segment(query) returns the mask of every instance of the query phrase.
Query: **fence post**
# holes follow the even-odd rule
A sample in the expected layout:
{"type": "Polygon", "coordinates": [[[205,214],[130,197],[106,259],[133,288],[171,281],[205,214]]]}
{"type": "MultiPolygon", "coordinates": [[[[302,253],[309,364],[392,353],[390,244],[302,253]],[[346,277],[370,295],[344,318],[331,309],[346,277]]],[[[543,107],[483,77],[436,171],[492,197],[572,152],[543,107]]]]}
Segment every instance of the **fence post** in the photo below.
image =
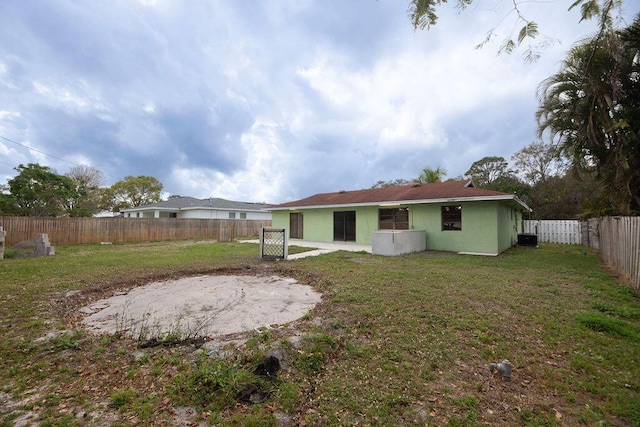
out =
{"type": "Polygon", "coordinates": [[[5,241],[6,231],[4,231],[3,226],[0,226],[0,259],[3,259],[4,255],[4,251],[5,241]]]}

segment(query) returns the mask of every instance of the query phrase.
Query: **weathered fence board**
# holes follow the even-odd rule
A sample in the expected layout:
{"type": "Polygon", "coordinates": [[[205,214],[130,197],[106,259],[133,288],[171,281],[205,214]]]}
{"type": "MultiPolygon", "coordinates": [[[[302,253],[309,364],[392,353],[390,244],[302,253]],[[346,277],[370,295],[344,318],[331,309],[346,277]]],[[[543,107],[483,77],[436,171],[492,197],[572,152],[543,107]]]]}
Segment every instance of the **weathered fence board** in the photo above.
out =
{"type": "Polygon", "coordinates": [[[66,245],[105,242],[115,243],[187,239],[196,238],[209,238],[221,241],[230,241],[238,237],[258,236],[261,228],[271,226],[271,220],[235,220],[201,219],[151,218],[74,218],[0,217],[0,224],[6,232],[5,243],[7,248],[25,241],[33,241],[39,233],[45,233],[49,235],[49,240],[55,245],[66,245]]]}
{"type": "Polygon", "coordinates": [[[582,244],[582,238],[581,225],[580,221],[574,220],[524,220],[524,232],[538,234],[538,242],[545,243],[578,244],[582,244]]]}
{"type": "Polygon", "coordinates": [[[609,267],[619,274],[625,276],[630,279],[636,291],[640,291],[640,217],[605,217],[600,220],[598,225],[599,237],[599,252],[602,258],[609,267]]]}
{"type": "Polygon", "coordinates": [[[524,232],[538,234],[538,242],[549,243],[559,243],[582,244],[590,247],[597,251],[605,263],[616,273],[629,278],[635,290],[640,292],[640,217],[606,217],[598,219],[593,218],[581,223],[578,221],[524,220],[524,232]]]}

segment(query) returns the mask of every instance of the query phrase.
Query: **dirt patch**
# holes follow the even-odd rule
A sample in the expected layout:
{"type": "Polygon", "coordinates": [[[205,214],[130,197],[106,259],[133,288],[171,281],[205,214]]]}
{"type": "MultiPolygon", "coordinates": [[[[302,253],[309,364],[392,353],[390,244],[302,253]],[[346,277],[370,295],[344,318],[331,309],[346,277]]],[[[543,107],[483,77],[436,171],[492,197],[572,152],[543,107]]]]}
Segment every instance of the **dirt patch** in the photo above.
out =
{"type": "Polygon", "coordinates": [[[287,323],[299,319],[321,301],[321,295],[310,287],[299,283],[294,279],[275,276],[265,277],[231,275],[223,276],[206,275],[153,283],[123,292],[81,308],[80,312],[87,316],[80,322],[87,328],[98,333],[123,333],[137,339],[168,336],[203,336],[210,337],[248,331],[287,323]]]}

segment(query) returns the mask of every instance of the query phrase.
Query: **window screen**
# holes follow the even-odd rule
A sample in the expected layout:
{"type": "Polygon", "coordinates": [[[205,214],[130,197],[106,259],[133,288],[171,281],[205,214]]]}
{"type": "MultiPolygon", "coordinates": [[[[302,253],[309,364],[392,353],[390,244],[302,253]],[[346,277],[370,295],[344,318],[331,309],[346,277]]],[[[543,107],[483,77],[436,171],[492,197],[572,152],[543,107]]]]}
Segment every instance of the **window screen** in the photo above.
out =
{"type": "Polygon", "coordinates": [[[461,214],[462,210],[460,205],[456,205],[452,206],[441,206],[442,224],[442,230],[462,230],[462,218],[461,214]]]}
{"type": "Polygon", "coordinates": [[[384,230],[409,230],[409,208],[393,208],[391,209],[379,209],[379,229],[384,230]]]}

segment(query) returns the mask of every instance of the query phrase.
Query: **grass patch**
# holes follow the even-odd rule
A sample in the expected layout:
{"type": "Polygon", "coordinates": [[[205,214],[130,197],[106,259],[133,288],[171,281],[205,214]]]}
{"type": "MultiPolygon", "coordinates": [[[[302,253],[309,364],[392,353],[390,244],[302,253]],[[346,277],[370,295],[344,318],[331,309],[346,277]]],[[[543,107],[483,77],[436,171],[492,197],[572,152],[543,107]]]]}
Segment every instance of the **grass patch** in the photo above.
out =
{"type": "Polygon", "coordinates": [[[175,409],[186,405],[196,415],[188,422],[228,425],[278,425],[284,416],[292,425],[640,425],[640,339],[640,300],[637,294],[616,280],[591,251],[579,246],[543,245],[538,249],[514,248],[497,257],[478,257],[432,252],[389,258],[363,253],[337,252],[290,262],[262,262],[258,257],[258,245],[193,241],[120,245],[83,245],[56,248],[56,256],[37,258],[9,258],[0,263],[0,425],[13,425],[17,418],[32,413],[39,425],[78,425],[77,413],[91,413],[82,423],[125,425],[175,425],[175,409]],[[192,349],[160,346],[141,350],[137,341],[120,336],[94,336],[78,329],[79,308],[104,296],[162,279],[205,274],[272,274],[295,278],[323,293],[323,303],[289,327],[249,334],[245,346],[220,359],[192,349]],[[273,348],[281,349],[284,368],[275,380],[254,375],[256,364],[273,348]],[[509,359],[513,365],[512,382],[490,375],[487,364],[509,359]],[[265,397],[248,403],[242,397],[252,392],[265,397]]]}
{"type": "Polygon", "coordinates": [[[128,388],[116,391],[111,394],[110,401],[111,406],[117,409],[122,410],[131,405],[133,401],[137,394],[135,390],[128,388]]]}
{"type": "Polygon", "coordinates": [[[173,394],[178,404],[195,406],[218,412],[234,407],[242,397],[251,398],[250,394],[261,392],[266,393],[270,392],[267,382],[259,378],[251,372],[235,363],[224,360],[202,358],[174,379],[173,394]]]}
{"type": "Polygon", "coordinates": [[[586,327],[597,332],[602,332],[632,339],[632,340],[637,341],[640,336],[638,326],[628,322],[617,319],[598,313],[589,312],[587,313],[580,314],[579,319],[580,323],[586,327]]]}

